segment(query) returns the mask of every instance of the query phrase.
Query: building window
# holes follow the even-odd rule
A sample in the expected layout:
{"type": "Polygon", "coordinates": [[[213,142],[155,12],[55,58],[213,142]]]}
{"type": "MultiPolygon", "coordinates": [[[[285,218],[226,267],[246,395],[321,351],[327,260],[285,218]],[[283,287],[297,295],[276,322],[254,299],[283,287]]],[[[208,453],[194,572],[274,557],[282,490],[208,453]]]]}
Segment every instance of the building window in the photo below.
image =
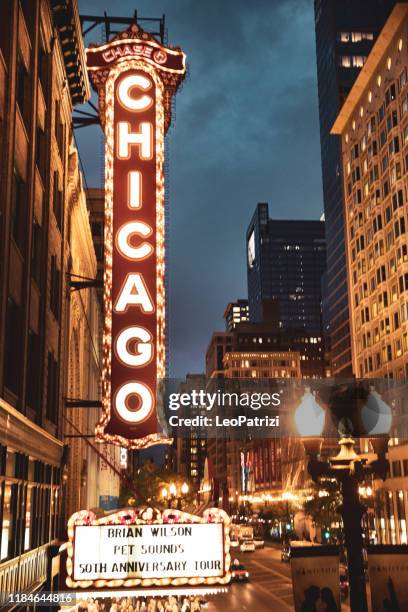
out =
{"type": "Polygon", "coordinates": [[[31,330],[29,330],[28,340],[27,361],[27,390],[26,397],[27,405],[33,410],[38,411],[40,402],[40,366],[41,362],[40,355],[40,339],[38,334],[31,330]]]}
{"type": "Polygon", "coordinates": [[[60,285],[61,273],[57,266],[57,259],[55,255],[51,257],[51,274],[50,297],[50,308],[54,315],[57,320],[59,320],[60,312],[60,285]]]}
{"type": "Polygon", "coordinates": [[[393,477],[400,477],[402,474],[401,469],[401,465],[400,461],[393,461],[392,464],[392,473],[393,477]]]}
{"type": "Polygon", "coordinates": [[[339,59],[339,65],[342,67],[346,68],[350,68],[351,66],[351,60],[350,56],[340,56],[339,59]]]}
{"type": "Polygon", "coordinates": [[[33,30],[35,21],[33,13],[33,4],[32,0],[20,0],[21,7],[24,17],[26,24],[27,30],[31,35],[33,30]]]}
{"type": "Polygon", "coordinates": [[[63,192],[59,189],[58,180],[58,172],[56,171],[54,172],[53,195],[53,209],[54,215],[60,232],[62,228],[63,203],[63,192]]]}
{"type": "Polygon", "coordinates": [[[3,490],[2,494],[3,500],[3,504],[1,538],[0,560],[4,560],[12,556],[13,521],[12,504],[12,498],[13,486],[11,482],[6,481],[2,486],[3,490]]]}
{"type": "Polygon", "coordinates": [[[57,141],[59,151],[62,162],[64,158],[64,125],[61,119],[60,102],[59,100],[55,100],[55,137],[57,141]]]}
{"type": "Polygon", "coordinates": [[[25,195],[26,197],[26,188],[25,183],[21,177],[16,167],[15,166],[13,177],[12,204],[12,209],[11,213],[12,221],[12,237],[19,248],[20,252],[24,252],[26,236],[26,220],[27,216],[25,195]]]}
{"type": "Polygon", "coordinates": [[[406,68],[404,68],[400,75],[399,80],[399,85],[401,91],[406,84],[407,80],[407,72],[406,68]]]}
{"type": "Polygon", "coordinates": [[[20,112],[21,116],[26,127],[28,126],[28,108],[30,100],[29,101],[28,82],[28,73],[20,51],[17,58],[16,90],[16,98],[17,102],[20,112]]]}
{"type": "Polygon", "coordinates": [[[393,101],[396,99],[396,88],[395,84],[392,84],[387,90],[385,96],[385,105],[387,106],[393,101]]]}
{"type": "Polygon", "coordinates": [[[36,141],[36,164],[40,175],[44,185],[45,184],[46,172],[46,142],[45,133],[43,129],[39,126],[37,126],[36,141]]]}
{"type": "Polygon", "coordinates": [[[402,190],[398,190],[398,192],[393,194],[392,199],[393,211],[394,211],[399,207],[403,206],[404,201],[403,192],[402,190]]]}
{"type": "Polygon", "coordinates": [[[39,44],[38,55],[38,74],[42,89],[45,101],[47,100],[48,84],[48,80],[49,60],[50,56],[45,50],[43,46],[41,40],[39,44]]]}
{"type": "Polygon", "coordinates": [[[20,376],[22,368],[22,356],[21,343],[23,334],[22,323],[22,315],[21,308],[9,297],[7,305],[6,318],[5,351],[6,357],[4,371],[4,381],[7,388],[17,396],[19,395],[20,376]]]}
{"type": "Polygon", "coordinates": [[[363,67],[366,60],[367,59],[366,56],[353,56],[352,59],[352,63],[353,67],[359,67],[357,68],[363,67]]]}
{"type": "Polygon", "coordinates": [[[48,352],[48,371],[47,394],[47,404],[46,415],[49,420],[55,424],[57,423],[58,409],[58,364],[51,352],[48,352]]]}
{"type": "Polygon", "coordinates": [[[42,244],[42,228],[34,218],[32,233],[32,246],[31,269],[31,273],[33,278],[36,282],[38,286],[40,286],[41,274],[41,266],[42,244]]]}
{"type": "Polygon", "coordinates": [[[25,520],[24,529],[24,551],[30,550],[31,546],[31,541],[32,519],[32,509],[31,511],[33,485],[29,484],[27,487],[26,496],[25,520]]]}
{"type": "Polygon", "coordinates": [[[12,9],[12,4],[8,2],[0,2],[0,50],[2,53],[5,60],[5,64],[8,65],[8,58],[10,42],[11,39],[9,30],[11,7],[12,9]]]}

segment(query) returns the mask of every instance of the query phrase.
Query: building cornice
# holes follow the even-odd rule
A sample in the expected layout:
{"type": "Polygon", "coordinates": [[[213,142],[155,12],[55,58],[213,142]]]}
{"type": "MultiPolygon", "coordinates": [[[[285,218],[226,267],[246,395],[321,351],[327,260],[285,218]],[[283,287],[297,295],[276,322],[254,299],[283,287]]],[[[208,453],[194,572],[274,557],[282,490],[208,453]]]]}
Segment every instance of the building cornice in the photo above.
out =
{"type": "Polygon", "coordinates": [[[63,449],[63,442],[52,435],[18,411],[4,400],[0,397],[0,442],[3,444],[16,450],[24,449],[27,454],[37,459],[40,459],[54,465],[59,465],[61,461],[61,457],[63,449]]]}

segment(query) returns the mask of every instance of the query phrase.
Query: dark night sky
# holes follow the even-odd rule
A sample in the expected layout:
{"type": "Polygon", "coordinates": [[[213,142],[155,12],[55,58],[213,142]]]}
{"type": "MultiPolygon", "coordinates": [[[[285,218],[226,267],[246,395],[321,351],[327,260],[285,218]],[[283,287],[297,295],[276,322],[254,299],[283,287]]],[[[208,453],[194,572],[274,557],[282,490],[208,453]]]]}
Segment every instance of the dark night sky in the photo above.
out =
{"type": "MultiPolygon", "coordinates": [[[[136,7],[140,16],[165,16],[169,44],[180,45],[187,54],[189,75],[177,97],[176,116],[169,138],[170,180],[167,186],[170,196],[169,262],[170,372],[171,376],[183,376],[188,372],[203,371],[205,354],[212,332],[224,329],[223,312],[228,302],[247,295],[246,281],[245,232],[257,202],[268,201],[271,217],[317,219],[322,211],[322,201],[313,8],[312,0],[121,0],[113,3],[104,0],[79,0],[80,13],[131,16],[136,7]]],[[[88,186],[101,185],[103,148],[100,128],[87,128],[76,132],[88,186]]],[[[97,28],[88,42],[101,42],[102,30],[97,28]]]]}

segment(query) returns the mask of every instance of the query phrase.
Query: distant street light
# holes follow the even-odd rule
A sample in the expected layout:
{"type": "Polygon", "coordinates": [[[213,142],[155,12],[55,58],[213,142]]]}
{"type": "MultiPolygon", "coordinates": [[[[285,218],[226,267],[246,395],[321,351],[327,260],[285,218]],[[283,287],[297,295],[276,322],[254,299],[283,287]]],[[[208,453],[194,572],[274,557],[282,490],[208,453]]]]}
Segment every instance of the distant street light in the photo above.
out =
{"type": "Polygon", "coordinates": [[[185,482],[184,482],[181,487],[181,491],[182,495],[187,495],[189,491],[189,487],[187,483],[185,482]]]}
{"type": "Polygon", "coordinates": [[[163,499],[163,501],[167,501],[168,508],[172,508],[172,502],[177,499],[177,508],[181,509],[181,505],[182,496],[188,495],[189,489],[189,485],[184,481],[180,488],[179,495],[177,487],[175,483],[171,483],[168,489],[164,486],[161,492],[161,496],[163,499]]]}
{"type": "Polygon", "coordinates": [[[170,494],[170,495],[175,496],[176,496],[177,492],[176,485],[173,483],[171,483],[169,488],[170,494]]]}

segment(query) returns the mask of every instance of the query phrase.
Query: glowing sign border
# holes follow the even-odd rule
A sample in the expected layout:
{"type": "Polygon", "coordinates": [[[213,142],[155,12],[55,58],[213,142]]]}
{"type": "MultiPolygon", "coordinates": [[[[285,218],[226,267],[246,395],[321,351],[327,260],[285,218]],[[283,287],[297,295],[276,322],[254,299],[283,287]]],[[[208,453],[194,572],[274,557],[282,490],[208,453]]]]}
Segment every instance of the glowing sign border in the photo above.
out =
{"type": "Polygon", "coordinates": [[[66,585],[70,588],[81,588],[85,589],[90,587],[101,588],[167,586],[171,585],[178,586],[185,585],[196,586],[201,584],[210,585],[224,585],[229,583],[231,579],[231,562],[229,533],[230,529],[230,519],[226,512],[218,508],[212,508],[205,510],[202,517],[174,509],[169,509],[161,513],[158,509],[148,508],[127,508],[98,518],[94,512],[90,510],[78,511],[70,517],[67,526],[68,530],[67,559],[66,565],[67,571],[66,585]],[[75,543],[74,538],[76,525],[113,525],[176,524],[179,523],[224,523],[224,564],[225,572],[224,576],[213,577],[175,578],[136,578],[105,580],[106,579],[76,581],[72,579],[74,564],[75,543]]]}
{"type": "MultiPolygon", "coordinates": [[[[126,70],[141,70],[148,73],[155,85],[156,93],[156,258],[156,294],[155,298],[157,325],[156,354],[155,353],[157,379],[163,379],[165,375],[165,238],[164,205],[164,86],[156,70],[142,60],[130,59],[112,67],[106,80],[105,91],[105,224],[104,236],[105,260],[104,285],[105,321],[103,339],[102,400],[102,414],[96,426],[96,438],[133,449],[145,448],[155,444],[171,444],[172,440],[156,434],[150,434],[141,438],[129,439],[117,434],[112,435],[104,431],[111,418],[111,378],[112,356],[112,274],[113,252],[113,196],[114,178],[113,174],[114,158],[114,104],[115,100],[114,89],[116,79],[126,70]]],[[[156,413],[159,408],[156,401],[156,413]]],[[[158,401],[159,393],[155,393],[158,401]]]]}

